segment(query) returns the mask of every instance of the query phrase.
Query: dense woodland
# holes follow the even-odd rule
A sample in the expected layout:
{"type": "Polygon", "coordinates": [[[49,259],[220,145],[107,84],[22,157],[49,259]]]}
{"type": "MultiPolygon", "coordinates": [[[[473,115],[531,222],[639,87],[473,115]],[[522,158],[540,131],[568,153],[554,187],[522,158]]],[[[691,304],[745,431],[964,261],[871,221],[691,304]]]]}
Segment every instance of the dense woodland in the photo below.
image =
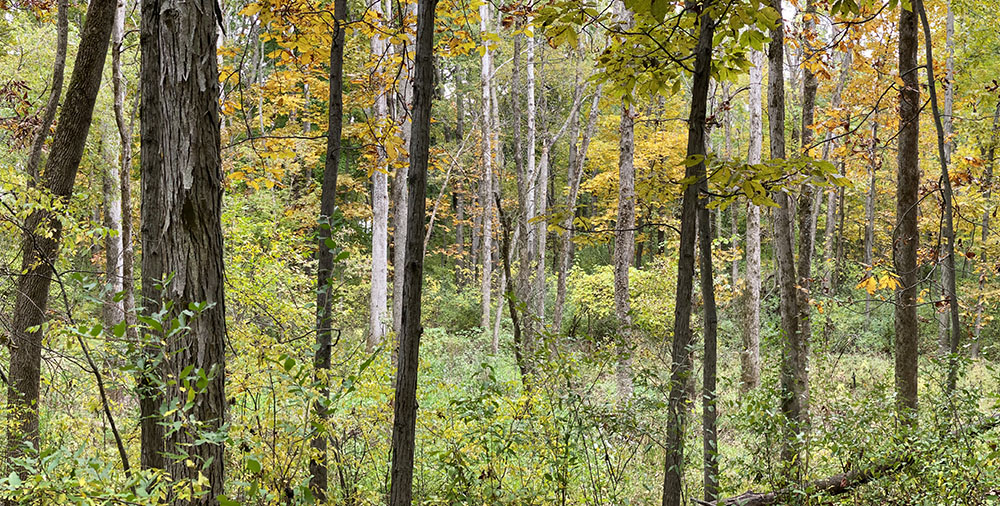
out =
{"type": "Polygon", "coordinates": [[[1000,7],[987,0],[0,0],[0,382],[0,503],[42,505],[484,504],[533,505],[990,504],[1000,499],[1000,331],[1000,239],[994,190],[1000,129],[1000,7]]]}

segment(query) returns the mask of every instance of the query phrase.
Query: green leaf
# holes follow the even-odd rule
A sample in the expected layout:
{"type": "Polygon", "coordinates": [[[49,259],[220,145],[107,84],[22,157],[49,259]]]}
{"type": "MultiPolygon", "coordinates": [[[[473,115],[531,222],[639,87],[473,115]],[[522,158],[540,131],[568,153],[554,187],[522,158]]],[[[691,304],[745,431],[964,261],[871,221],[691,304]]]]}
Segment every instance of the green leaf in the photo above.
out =
{"type": "Polygon", "coordinates": [[[248,458],[246,462],[246,466],[248,471],[255,474],[260,472],[262,468],[260,462],[252,458],[248,458]]]}
{"type": "Polygon", "coordinates": [[[652,0],[651,5],[651,13],[654,18],[659,22],[663,22],[669,9],[670,3],[666,0],[652,0]]]}
{"type": "Polygon", "coordinates": [[[241,506],[241,503],[229,499],[224,495],[221,494],[217,496],[217,500],[220,506],[241,506]]]}

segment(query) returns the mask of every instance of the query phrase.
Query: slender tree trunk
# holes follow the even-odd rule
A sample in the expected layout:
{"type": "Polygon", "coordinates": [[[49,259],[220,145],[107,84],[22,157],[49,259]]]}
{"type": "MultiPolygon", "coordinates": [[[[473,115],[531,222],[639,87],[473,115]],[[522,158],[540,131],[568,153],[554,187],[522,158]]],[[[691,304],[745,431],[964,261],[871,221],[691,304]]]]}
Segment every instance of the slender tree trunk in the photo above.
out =
{"type": "Polygon", "coordinates": [[[896,191],[896,225],[893,231],[893,264],[900,283],[896,291],[896,299],[894,325],[895,333],[895,379],[897,412],[905,424],[916,425],[917,393],[918,324],[916,316],[918,224],[919,154],[919,125],[920,95],[917,74],[917,15],[914,9],[908,10],[901,5],[899,23],[899,74],[903,81],[899,105],[898,163],[896,191]]]}
{"type": "MultiPolygon", "coordinates": [[[[392,183],[393,223],[393,315],[393,329],[398,340],[401,331],[403,276],[405,257],[405,245],[407,234],[407,221],[406,214],[408,207],[407,173],[409,166],[407,153],[403,153],[401,163],[396,168],[392,183]]],[[[400,134],[403,145],[409,145],[411,126],[412,65],[412,54],[407,35],[407,43],[400,45],[403,68],[402,83],[398,84],[401,91],[396,95],[395,114],[395,121],[399,124],[400,134]]],[[[406,4],[398,10],[399,28],[405,31],[408,26],[405,25],[409,10],[414,8],[415,4],[406,4]]]]}
{"type": "Polygon", "coordinates": [[[421,299],[423,272],[423,251],[426,177],[429,155],[430,133],[430,119],[433,85],[433,35],[436,0],[420,0],[418,6],[417,31],[414,82],[413,125],[410,147],[408,230],[406,246],[403,323],[400,344],[394,404],[390,498],[389,506],[409,506],[412,502],[412,482],[415,440],[415,426],[417,406],[416,394],[420,337],[422,333],[421,320],[421,299]]]}
{"type": "MultiPolygon", "coordinates": [[[[876,169],[880,162],[880,154],[877,149],[878,139],[878,121],[873,121],[872,126],[872,134],[869,152],[868,179],[869,179],[865,202],[864,254],[864,263],[867,269],[872,268],[874,241],[874,212],[876,188],[876,169]]],[[[871,324],[871,308],[872,298],[871,294],[866,292],[865,297],[865,315],[863,329],[869,331],[871,324]]]]}
{"type": "Polygon", "coordinates": [[[68,20],[69,0],[59,0],[57,11],[57,43],[52,75],[52,84],[50,94],[43,113],[39,128],[33,139],[27,165],[27,172],[29,176],[29,184],[38,184],[39,174],[38,170],[45,141],[50,133],[50,129],[56,115],[62,92],[68,41],[68,20]]]}
{"type": "Polygon", "coordinates": [[[194,305],[202,306],[187,322],[188,331],[167,336],[160,371],[162,380],[178,378],[166,384],[165,400],[183,397],[204,376],[204,388],[198,388],[189,410],[175,411],[162,421],[179,429],[165,434],[164,453],[186,456],[165,461],[165,469],[174,479],[206,477],[210,484],[207,496],[191,504],[212,504],[215,497],[223,492],[224,443],[204,441],[202,433],[219,431],[225,423],[225,319],[221,217],[222,189],[218,68],[214,53],[217,41],[216,5],[213,1],[181,2],[174,0],[151,0],[147,5],[156,15],[155,39],[143,39],[143,54],[148,48],[155,57],[154,68],[143,69],[142,93],[156,103],[157,110],[150,116],[159,120],[159,125],[144,126],[142,142],[145,151],[147,139],[160,159],[148,166],[143,155],[143,186],[157,189],[144,194],[143,212],[158,229],[144,229],[144,251],[158,250],[148,261],[157,263],[152,272],[170,279],[154,297],[154,307],[167,308],[166,318],[173,319],[194,305]],[[185,379],[181,372],[192,365],[194,369],[185,379]],[[202,463],[192,467],[186,461],[202,463]]]}
{"type": "MultiPolygon", "coordinates": [[[[774,212],[775,257],[778,265],[778,277],[780,288],[780,300],[779,309],[784,342],[780,375],[781,381],[781,408],[787,424],[782,450],[782,458],[786,466],[785,472],[791,479],[797,479],[801,463],[799,457],[800,449],[796,441],[801,428],[804,409],[803,385],[796,374],[804,364],[799,332],[797,277],[793,251],[792,208],[791,197],[783,190],[779,190],[775,199],[779,206],[774,212]]],[[[771,41],[769,47],[769,75],[768,104],[770,135],[770,153],[772,161],[785,159],[785,141],[784,137],[785,111],[783,54],[784,50],[783,21],[779,19],[777,27],[771,30],[771,41]]],[[[781,13],[781,0],[772,0],[772,6],[781,13]]]]}
{"type": "MultiPolygon", "coordinates": [[[[616,344],[618,400],[620,408],[627,406],[633,394],[631,349],[632,341],[632,324],[629,294],[629,270],[632,264],[634,255],[635,201],[634,136],[634,117],[632,107],[624,100],[621,106],[619,130],[618,187],[617,218],[615,224],[614,265],[614,296],[617,325],[617,340],[616,344]]],[[[624,4],[615,4],[620,23],[626,31],[633,26],[633,15],[624,4]]]]}
{"type": "MultiPolygon", "coordinates": [[[[16,299],[11,321],[10,370],[8,397],[7,462],[23,454],[25,442],[39,450],[39,402],[41,355],[43,337],[41,327],[45,320],[48,297],[62,231],[61,220],[52,210],[39,209],[32,212],[26,219],[22,244],[23,263],[17,282],[16,299]]],[[[93,0],[89,4],[73,71],[45,170],[39,177],[40,184],[57,202],[68,204],[84,149],[103,70],[114,19],[116,3],[112,0],[93,0]]]]}
{"type": "MultiPolygon", "coordinates": [[[[691,338],[691,321],[694,270],[695,225],[699,185],[691,184],[684,188],[682,203],[680,239],[678,258],[677,293],[675,300],[674,337],[672,352],[671,383],[668,403],[667,438],[664,473],[663,506],[680,506],[682,493],[684,424],[685,426],[684,388],[691,373],[691,366],[689,362],[691,338]]],[[[710,77],[714,23],[710,15],[706,12],[700,16],[700,31],[695,53],[695,59],[691,93],[691,108],[688,126],[687,158],[698,157],[703,161],[686,166],[685,177],[699,179],[705,177],[705,125],[710,77]]],[[[710,2],[702,6],[703,11],[709,8],[710,2]]]]}
{"type": "MultiPolygon", "coordinates": [[[[561,240],[557,267],[558,272],[557,291],[553,318],[554,328],[557,334],[561,332],[566,295],[566,283],[571,265],[573,228],[573,221],[576,214],[576,208],[582,174],[590,141],[594,134],[599,113],[599,104],[602,94],[602,86],[599,85],[593,97],[586,127],[575,157],[569,167],[568,184],[569,189],[564,213],[560,229],[561,240]]],[[[571,142],[575,143],[575,138],[571,138],[571,142]]]]}
{"type": "MultiPolygon", "coordinates": [[[[369,334],[365,350],[370,353],[375,347],[381,345],[387,333],[385,319],[388,300],[388,213],[389,206],[388,191],[388,167],[385,149],[381,145],[377,149],[376,166],[372,173],[372,208],[373,214],[372,237],[372,257],[369,323],[369,334]]],[[[383,86],[378,87],[379,91],[374,104],[375,119],[380,126],[376,131],[379,137],[379,144],[384,141],[385,133],[384,126],[389,117],[388,98],[383,86]]],[[[387,52],[387,41],[376,34],[372,36],[370,43],[372,53],[377,59],[387,52]]],[[[377,19],[384,19],[382,0],[377,0],[371,5],[377,19]]],[[[384,69],[378,68],[373,78],[381,85],[384,78],[384,69]]]]}
{"type": "MultiPolygon", "coordinates": [[[[949,119],[949,127],[947,131],[943,125],[942,116],[938,107],[935,78],[933,67],[933,55],[930,30],[924,5],[922,0],[915,0],[914,10],[918,11],[922,24],[925,43],[926,70],[928,79],[928,88],[937,135],[938,156],[941,168],[941,179],[943,183],[942,194],[944,202],[944,228],[946,243],[945,269],[948,273],[946,288],[951,319],[951,330],[949,368],[946,389],[949,394],[956,388],[958,370],[957,357],[961,337],[959,301],[957,295],[955,261],[955,230],[953,220],[953,193],[949,172],[950,152],[947,136],[950,125],[951,110],[947,111],[949,119]]],[[[952,107],[949,99],[946,107],[952,107]]]]}
{"type": "Polygon", "coordinates": [[[132,137],[134,129],[134,117],[127,122],[124,107],[126,96],[124,77],[121,65],[124,44],[125,22],[127,15],[127,4],[125,0],[119,0],[116,11],[116,17],[112,37],[112,72],[114,99],[113,107],[117,129],[121,145],[119,177],[121,228],[121,272],[123,297],[122,308],[126,325],[125,335],[129,342],[135,343],[139,341],[136,315],[134,269],[133,222],[133,210],[131,200],[132,137]]]}
{"type": "MultiPolygon", "coordinates": [[[[482,217],[481,256],[482,266],[481,289],[481,327],[485,332],[489,328],[491,311],[492,269],[492,238],[493,234],[492,217],[493,158],[491,122],[489,120],[491,113],[492,52],[488,48],[483,53],[481,59],[481,79],[483,119],[482,124],[482,177],[480,181],[480,198],[482,217]]],[[[488,33],[491,4],[485,3],[479,6],[480,22],[480,30],[482,34],[488,33]]]]}
{"type": "MultiPolygon", "coordinates": [[[[334,30],[330,53],[330,82],[326,157],[321,191],[318,242],[316,349],[314,363],[320,396],[326,398],[329,394],[325,370],[330,370],[333,312],[333,275],[334,261],[333,252],[328,241],[332,243],[333,229],[332,219],[336,210],[336,190],[342,152],[343,100],[343,70],[345,27],[347,16],[346,0],[336,0],[334,6],[334,30]]],[[[328,414],[324,403],[318,400],[314,403],[313,411],[316,422],[321,428],[310,440],[311,456],[309,466],[311,475],[309,485],[312,492],[319,501],[325,500],[328,483],[327,452],[328,443],[325,433],[325,425],[328,414]]]]}
{"type": "MultiPolygon", "coordinates": [[[[760,311],[761,289],[761,251],[760,208],[749,201],[747,205],[746,232],[746,274],[748,294],[743,336],[743,349],[741,353],[741,379],[744,389],[754,389],[760,385],[760,311]]],[[[763,130],[762,121],[762,96],[763,62],[764,55],[762,51],[751,51],[750,59],[753,65],[750,70],[749,106],[750,114],[748,164],[757,164],[761,163],[763,130]]]]}
{"type": "Polygon", "coordinates": [[[120,167],[116,159],[118,154],[109,143],[105,142],[104,146],[106,167],[102,179],[103,213],[103,225],[106,231],[104,239],[106,285],[111,289],[104,295],[102,315],[104,326],[108,331],[124,319],[124,307],[122,299],[115,296],[123,291],[122,234],[122,216],[120,184],[120,167]]]}
{"type": "MultiPolygon", "coordinates": [[[[708,226],[700,229],[700,280],[704,311],[704,339],[702,411],[703,423],[704,480],[705,502],[712,502],[718,498],[719,478],[716,377],[717,371],[717,328],[718,320],[714,290],[714,281],[712,261],[712,237],[708,226]]],[[[701,163],[698,186],[701,194],[698,203],[699,220],[707,224],[710,216],[708,205],[708,181],[705,175],[705,164],[701,163]]],[[[703,25],[700,36],[711,40],[714,27],[712,18],[707,14],[701,17],[703,25]]],[[[709,49],[707,66],[710,67],[711,53],[709,49]]]]}
{"type": "MultiPolygon", "coordinates": [[[[990,203],[992,194],[991,189],[993,182],[995,158],[998,136],[1000,129],[1000,103],[998,103],[994,111],[991,139],[989,147],[986,151],[986,166],[984,170],[984,185],[987,189],[985,193],[985,201],[990,203]]],[[[979,282],[980,294],[977,300],[976,316],[973,332],[973,341],[970,348],[970,357],[978,360],[981,349],[980,337],[983,323],[982,314],[984,310],[984,286],[987,278],[986,255],[984,254],[980,257],[981,267],[979,282]]],[[[985,244],[991,232],[990,218],[991,214],[989,210],[983,213],[982,224],[982,239],[985,244]]]]}

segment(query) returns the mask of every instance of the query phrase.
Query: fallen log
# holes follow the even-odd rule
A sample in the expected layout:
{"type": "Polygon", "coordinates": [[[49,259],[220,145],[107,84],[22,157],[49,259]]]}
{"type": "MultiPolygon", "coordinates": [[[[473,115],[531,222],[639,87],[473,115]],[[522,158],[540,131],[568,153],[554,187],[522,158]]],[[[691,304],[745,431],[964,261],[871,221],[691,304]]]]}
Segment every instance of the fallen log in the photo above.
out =
{"type": "MultiPolygon", "coordinates": [[[[783,488],[774,492],[761,493],[749,491],[739,495],[710,502],[692,499],[694,503],[705,506],[765,506],[789,502],[790,499],[803,493],[835,496],[849,492],[858,487],[883,477],[897,473],[918,460],[911,452],[884,461],[864,469],[854,470],[805,483],[783,488]]],[[[955,432],[954,437],[976,436],[1000,426],[1000,415],[994,415],[986,418],[976,425],[971,425],[955,432]]]]}

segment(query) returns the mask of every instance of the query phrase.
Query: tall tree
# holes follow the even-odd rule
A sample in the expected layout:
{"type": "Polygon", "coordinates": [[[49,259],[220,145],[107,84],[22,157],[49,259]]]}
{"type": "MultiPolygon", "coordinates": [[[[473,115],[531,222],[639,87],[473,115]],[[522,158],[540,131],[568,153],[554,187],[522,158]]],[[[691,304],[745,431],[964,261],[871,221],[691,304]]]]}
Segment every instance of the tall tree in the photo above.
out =
{"type": "MultiPolygon", "coordinates": [[[[480,188],[479,195],[482,217],[481,250],[482,271],[481,286],[481,327],[485,332],[489,327],[491,311],[493,229],[492,214],[493,161],[492,132],[490,119],[491,114],[492,52],[487,45],[481,56],[481,82],[483,119],[482,124],[482,177],[479,184],[480,188]]],[[[485,2],[479,8],[481,35],[489,32],[490,4],[485,2]]],[[[483,44],[488,44],[484,37],[483,44]]]]}
{"type": "MultiPolygon", "coordinates": [[[[617,325],[617,338],[616,342],[618,401],[621,406],[625,406],[631,398],[633,389],[632,378],[631,340],[632,328],[631,310],[629,296],[629,271],[634,259],[635,211],[634,120],[632,105],[627,101],[623,100],[620,111],[618,173],[618,200],[614,250],[614,296],[617,325]]],[[[619,22],[623,30],[628,31],[634,24],[632,12],[622,3],[616,3],[619,22]]]]}
{"type": "MultiPolygon", "coordinates": [[[[951,110],[947,111],[949,123],[946,129],[938,103],[936,89],[930,28],[923,0],[915,0],[913,8],[919,13],[925,41],[926,71],[928,79],[928,87],[937,136],[938,157],[941,169],[941,173],[944,220],[943,219],[945,242],[944,270],[948,273],[945,287],[951,320],[951,338],[949,344],[949,363],[946,390],[949,394],[955,389],[957,380],[957,357],[961,334],[959,301],[957,297],[955,261],[955,239],[953,193],[949,170],[951,152],[948,139],[951,110]]],[[[948,110],[952,106],[950,98],[945,103],[948,110]]]]}
{"type": "MultiPolygon", "coordinates": [[[[392,184],[393,222],[393,304],[392,308],[393,326],[397,339],[401,331],[403,276],[405,260],[405,245],[407,233],[407,221],[406,214],[408,206],[407,173],[409,166],[407,153],[403,153],[395,171],[392,184]]],[[[398,52],[401,56],[402,66],[400,70],[402,82],[398,86],[401,91],[397,94],[394,107],[395,119],[399,126],[401,139],[404,146],[408,145],[412,126],[412,82],[413,62],[409,34],[402,38],[406,43],[400,43],[398,52]]],[[[407,22],[414,13],[415,4],[404,3],[397,11],[399,29],[406,33],[408,29],[407,22]]]]}
{"type": "MultiPolygon", "coordinates": [[[[781,374],[781,410],[786,419],[786,430],[782,452],[782,459],[787,465],[787,473],[795,475],[794,469],[802,462],[797,457],[798,450],[796,442],[806,411],[806,385],[799,373],[804,371],[805,359],[799,332],[798,281],[794,259],[792,220],[792,200],[785,189],[778,189],[775,199],[779,207],[774,210],[775,256],[778,266],[779,293],[780,297],[779,310],[784,343],[782,353],[781,374]]],[[[784,160],[786,155],[784,134],[785,122],[784,60],[784,21],[779,16],[775,27],[771,29],[771,41],[769,45],[768,104],[770,143],[770,155],[772,160],[784,160]]],[[[772,0],[771,5],[778,13],[782,12],[781,0],[772,0]]]]}
{"type": "MultiPolygon", "coordinates": [[[[685,386],[691,373],[689,355],[691,344],[691,329],[690,324],[692,309],[693,281],[695,266],[695,222],[698,209],[697,202],[700,184],[689,184],[683,189],[677,281],[671,362],[670,391],[668,400],[667,439],[664,470],[663,506],[679,506],[681,501],[684,458],[684,430],[686,410],[684,406],[685,386]]],[[[685,178],[699,180],[705,177],[705,162],[706,150],[705,141],[708,92],[711,78],[712,42],[714,31],[714,21],[709,13],[711,1],[700,5],[700,24],[691,89],[691,105],[688,127],[687,158],[695,163],[686,163],[685,178]]],[[[701,228],[708,227],[706,221],[701,228]]]]}
{"type": "MultiPolygon", "coordinates": [[[[43,333],[41,326],[45,322],[49,291],[55,268],[62,231],[62,223],[56,210],[39,207],[28,216],[24,224],[22,244],[22,267],[17,280],[15,305],[11,320],[10,367],[8,395],[7,462],[23,454],[26,443],[39,450],[39,395],[43,333]]],[[[54,136],[49,158],[39,179],[41,188],[63,206],[69,202],[83,153],[101,80],[114,20],[116,4],[115,0],[92,0],[88,7],[73,71],[54,136]]]]}
{"type": "MultiPolygon", "coordinates": [[[[327,417],[327,408],[324,401],[328,394],[326,373],[331,367],[331,347],[333,308],[333,279],[334,258],[331,246],[333,226],[332,219],[336,210],[336,189],[342,151],[344,56],[345,25],[347,18],[347,0],[334,0],[334,25],[330,53],[330,79],[327,140],[325,165],[321,189],[318,240],[316,347],[314,359],[314,368],[321,398],[314,403],[313,410],[318,425],[322,426],[327,417]]],[[[309,467],[311,475],[309,485],[312,492],[320,501],[324,500],[328,483],[327,454],[328,443],[323,429],[319,429],[310,441],[311,455],[309,467]]]]}
{"type": "MultiPolygon", "coordinates": [[[[382,343],[387,331],[385,323],[386,308],[388,296],[388,211],[389,207],[388,190],[388,169],[386,152],[384,146],[377,146],[376,165],[372,173],[372,208],[373,214],[371,288],[369,310],[369,337],[367,343],[367,351],[371,351],[382,343]]],[[[376,131],[381,141],[385,136],[386,124],[389,116],[387,92],[383,82],[384,70],[380,62],[373,74],[379,84],[374,106],[374,117],[379,126],[376,131]]],[[[381,62],[390,45],[377,31],[372,35],[370,44],[373,57],[381,62]]],[[[381,21],[385,18],[382,0],[377,0],[371,5],[376,18],[381,21]]]]}
{"type": "Polygon", "coordinates": [[[142,127],[142,145],[157,149],[148,155],[156,160],[152,163],[142,156],[144,196],[144,213],[143,252],[156,252],[144,261],[144,266],[155,261],[152,271],[162,276],[160,289],[152,305],[165,311],[167,320],[183,319],[188,330],[168,335],[161,351],[160,381],[166,385],[165,402],[177,402],[193,391],[190,407],[172,411],[162,422],[173,428],[164,434],[164,454],[184,457],[168,459],[164,467],[174,479],[207,477],[209,484],[208,495],[192,500],[192,504],[212,504],[223,491],[224,467],[224,442],[207,435],[222,431],[225,420],[225,320],[221,218],[222,194],[218,60],[205,54],[214,55],[217,39],[217,5],[211,0],[181,2],[174,0],[151,0],[143,6],[155,14],[157,38],[142,37],[142,51],[156,56],[155,61],[142,60],[154,67],[142,69],[141,93],[156,101],[156,113],[141,119],[158,123],[142,127]]]}
{"type": "MultiPolygon", "coordinates": [[[[747,287],[746,314],[743,329],[743,349],[741,353],[741,380],[744,388],[751,389],[756,388],[760,382],[760,322],[761,276],[760,208],[752,202],[747,202],[746,233],[746,273],[747,287]]],[[[762,89],[764,52],[753,50],[750,55],[752,66],[750,70],[749,87],[749,110],[750,114],[748,164],[757,164],[761,163],[762,147],[762,89]]]]}
{"type": "Polygon", "coordinates": [[[430,137],[430,120],[433,86],[433,51],[434,17],[437,0],[419,0],[418,9],[414,85],[413,122],[410,149],[408,228],[404,293],[403,325],[400,341],[393,423],[391,479],[389,506],[409,506],[412,502],[412,484],[415,426],[417,405],[416,396],[419,345],[422,332],[421,319],[421,294],[422,290],[426,176],[428,164],[430,137]]]}
{"type": "Polygon", "coordinates": [[[898,72],[902,82],[899,99],[899,123],[896,192],[896,225],[893,231],[893,264],[900,283],[895,292],[896,299],[894,323],[895,337],[895,372],[896,406],[900,419],[909,424],[916,424],[917,395],[918,322],[916,312],[917,278],[918,218],[919,164],[919,113],[921,106],[918,80],[917,47],[917,15],[912,6],[900,5],[899,27],[898,72]]]}

